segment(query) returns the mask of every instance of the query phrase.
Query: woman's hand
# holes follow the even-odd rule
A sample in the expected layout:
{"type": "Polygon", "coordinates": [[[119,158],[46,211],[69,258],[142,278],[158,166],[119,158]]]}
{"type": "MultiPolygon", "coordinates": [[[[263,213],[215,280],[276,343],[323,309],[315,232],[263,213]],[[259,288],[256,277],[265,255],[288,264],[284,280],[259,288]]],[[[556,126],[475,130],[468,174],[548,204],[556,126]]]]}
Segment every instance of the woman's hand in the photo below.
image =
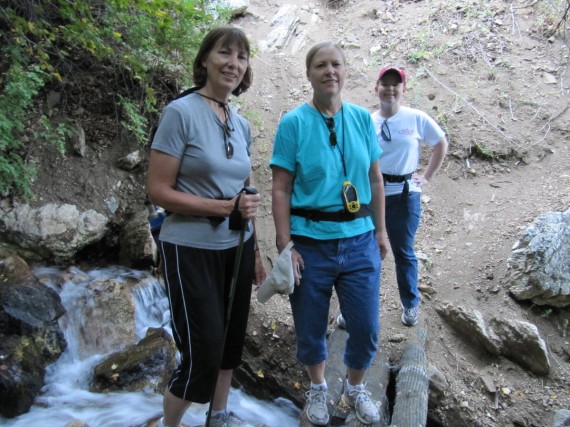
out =
{"type": "Polygon", "coordinates": [[[417,186],[421,188],[426,184],[430,183],[429,182],[429,180],[422,174],[415,173],[412,175],[412,179],[417,186]]]}
{"type": "Polygon", "coordinates": [[[304,262],[302,257],[300,253],[298,252],[293,248],[291,250],[291,259],[294,275],[295,283],[296,287],[300,285],[300,281],[302,277],[301,271],[304,269],[304,262]]]}
{"type": "Polygon", "coordinates": [[[259,249],[255,250],[255,269],[254,284],[256,290],[266,281],[267,275],[264,267],[259,249]]]}
{"type": "MultiPolygon", "coordinates": [[[[255,194],[247,194],[244,190],[240,197],[238,206],[238,210],[240,211],[241,215],[244,220],[254,220],[256,217],[259,205],[260,205],[261,196],[259,193],[255,194]]],[[[232,201],[235,206],[235,197],[232,201]]]]}
{"type": "Polygon", "coordinates": [[[387,235],[385,231],[376,231],[375,235],[380,252],[381,256],[381,259],[384,260],[388,252],[389,248],[388,240],[387,235]]]}

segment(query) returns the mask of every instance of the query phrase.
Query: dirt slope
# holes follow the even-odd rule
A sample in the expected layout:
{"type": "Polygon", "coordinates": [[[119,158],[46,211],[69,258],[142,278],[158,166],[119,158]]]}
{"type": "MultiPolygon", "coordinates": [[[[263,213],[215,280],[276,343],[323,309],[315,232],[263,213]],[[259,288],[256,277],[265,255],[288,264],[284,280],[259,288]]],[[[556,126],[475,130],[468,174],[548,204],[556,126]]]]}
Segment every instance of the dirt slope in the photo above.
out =
{"type": "MultiPolygon", "coordinates": [[[[407,69],[410,78],[404,103],[427,111],[446,128],[451,150],[440,172],[424,192],[423,217],[416,248],[428,258],[432,268],[421,271],[421,284],[434,288],[435,294],[424,294],[422,317],[429,329],[427,352],[429,363],[444,373],[452,385],[439,412],[446,425],[525,426],[548,426],[554,409],[569,408],[570,348],[565,327],[570,316],[568,311],[518,304],[509,295],[505,285],[506,261],[519,233],[541,212],[566,210],[570,205],[570,165],[568,93],[568,46],[558,37],[547,38],[544,34],[555,22],[553,12],[539,12],[524,2],[513,4],[500,1],[384,1],[308,2],[293,0],[285,4],[296,5],[299,22],[295,35],[285,47],[271,51],[260,49],[253,60],[254,86],[243,96],[242,111],[254,125],[256,159],[255,184],[264,196],[264,206],[257,224],[262,248],[268,260],[275,259],[274,232],[270,208],[271,173],[267,166],[270,157],[273,133],[283,112],[309,100],[311,90],[305,75],[304,56],[310,45],[330,39],[344,46],[350,68],[343,98],[372,110],[378,107],[373,89],[378,70],[386,63],[399,63],[407,69]],[[507,360],[489,356],[471,346],[466,338],[457,336],[440,318],[434,308],[444,301],[481,311],[484,316],[501,316],[533,322],[551,349],[552,373],[546,378],[537,378],[507,360]],[[497,386],[511,390],[511,395],[500,394],[498,401],[484,390],[480,377],[484,373],[490,374],[497,386]]],[[[394,275],[392,255],[383,264],[381,320],[383,347],[395,364],[405,343],[416,331],[401,325],[399,303],[394,275]]],[[[267,305],[254,304],[255,319],[250,328],[260,334],[290,336],[292,324],[287,299],[273,298],[267,305]]],[[[258,46],[263,46],[272,30],[271,19],[283,3],[253,0],[248,14],[236,21],[258,46]]],[[[299,366],[290,373],[292,382],[307,387],[307,380],[299,366]]],[[[284,366],[294,366],[295,361],[281,351],[280,358],[284,366]]]]}

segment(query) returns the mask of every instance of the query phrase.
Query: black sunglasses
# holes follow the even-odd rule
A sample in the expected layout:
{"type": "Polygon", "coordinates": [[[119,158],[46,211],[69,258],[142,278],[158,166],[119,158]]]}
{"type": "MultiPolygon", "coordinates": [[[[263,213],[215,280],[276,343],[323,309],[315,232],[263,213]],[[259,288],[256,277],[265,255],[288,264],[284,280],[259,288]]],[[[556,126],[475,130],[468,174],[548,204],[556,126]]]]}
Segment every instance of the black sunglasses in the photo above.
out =
{"type": "Polygon", "coordinates": [[[387,120],[385,120],[382,122],[381,129],[381,138],[388,142],[392,140],[390,130],[387,124],[387,120]]]}
{"type": "Polygon", "coordinates": [[[233,157],[234,153],[234,148],[232,144],[229,140],[230,135],[230,131],[231,132],[235,130],[229,126],[227,125],[229,124],[219,124],[222,128],[224,136],[224,141],[225,151],[227,159],[231,159],[233,157]]]}
{"type": "Polygon", "coordinates": [[[334,118],[330,117],[325,119],[327,127],[330,133],[329,137],[329,141],[332,147],[335,147],[337,144],[337,135],[336,137],[334,118]]]}

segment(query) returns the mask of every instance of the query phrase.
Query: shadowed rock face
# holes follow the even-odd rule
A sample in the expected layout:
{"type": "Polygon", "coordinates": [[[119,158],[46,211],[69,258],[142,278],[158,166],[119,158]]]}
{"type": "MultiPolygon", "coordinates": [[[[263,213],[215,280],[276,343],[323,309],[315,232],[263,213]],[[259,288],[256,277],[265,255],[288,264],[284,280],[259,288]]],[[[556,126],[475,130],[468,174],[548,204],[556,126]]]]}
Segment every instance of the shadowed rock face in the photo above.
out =
{"type": "Polygon", "coordinates": [[[4,279],[0,289],[0,356],[2,364],[2,374],[0,378],[0,414],[7,417],[14,417],[28,411],[42,386],[46,366],[55,361],[66,348],[66,343],[57,321],[65,312],[57,293],[39,282],[33,275],[26,263],[18,257],[10,257],[5,260],[2,266],[0,276],[4,279]]]}

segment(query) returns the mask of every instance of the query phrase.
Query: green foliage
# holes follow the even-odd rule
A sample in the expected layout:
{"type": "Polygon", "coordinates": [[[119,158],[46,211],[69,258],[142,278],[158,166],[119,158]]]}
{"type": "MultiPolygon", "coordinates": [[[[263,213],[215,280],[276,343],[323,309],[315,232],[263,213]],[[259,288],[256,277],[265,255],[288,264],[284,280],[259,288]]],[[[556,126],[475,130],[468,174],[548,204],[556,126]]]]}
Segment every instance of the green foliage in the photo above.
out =
{"type": "Polygon", "coordinates": [[[141,146],[147,143],[148,137],[146,129],[147,129],[148,123],[145,117],[139,113],[138,107],[134,104],[132,100],[119,96],[120,102],[124,116],[124,120],[121,122],[122,126],[133,134],[136,140],[141,146]]]}
{"type": "Polygon", "coordinates": [[[441,113],[437,115],[436,120],[443,129],[448,136],[449,134],[449,130],[447,120],[447,114],[443,113],[441,113]]]}
{"type": "Polygon", "coordinates": [[[72,135],[74,131],[71,123],[66,122],[55,125],[46,115],[41,115],[34,129],[33,134],[34,140],[38,143],[44,142],[55,146],[61,155],[65,157],[66,151],[66,140],[72,135]]]}
{"type": "MultiPolygon", "coordinates": [[[[147,115],[156,114],[158,101],[157,90],[177,91],[181,87],[190,85],[193,58],[205,34],[213,27],[228,22],[230,12],[214,8],[214,1],[200,0],[103,0],[95,2],[89,0],[38,2],[30,0],[4,0],[0,6],[0,69],[3,73],[0,82],[0,195],[12,192],[31,196],[29,182],[34,170],[24,161],[27,144],[48,140],[55,143],[60,153],[65,154],[65,141],[71,131],[71,126],[66,122],[55,124],[46,116],[33,120],[34,129],[24,124],[32,109],[32,100],[45,85],[64,87],[73,81],[79,87],[84,83],[79,77],[96,65],[108,75],[115,76],[117,82],[110,82],[110,86],[122,88],[119,97],[124,119],[123,127],[129,130],[138,143],[146,142],[147,115]]],[[[173,93],[167,93],[164,97],[171,98],[173,93]]],[[[68,100],[69,106],[76,100],[68,100]]]]}
{"type": "Polygon", "coordinates": [[[481,158],[488,160],[492,160],[497,158],[497,156],[495,152],[487,147],[483,144],[479,143],[475,143],[473,147],[472,148],[473,153],[481,158]]]}
{"type": "Polygon", "coordinates": [[[43,85],[44,74],[37,65],[25,69],[21,64],[15,61],[1,79],[3,90],[0,94],[0,194],[6,194],[13,188],[22,193],[25,197],[30,198],[29,182],[35,175],[34,168],[25,164],[22,154],[24,146],[21,137],[25,129],[26,111],[31,104],[34,97],[43,85]]]}
{"type": "Polygon", "coordinates": [[[424,31],[417,34],[415,38],[414,44],[416,48],[410,51],[407,58],[410,63],[417,63],[423,60],[427,60],[431,58],[436,58],[442,54],[445,50],[447,46],[436,46],[435,42],[432,35],[428,32],[424,31]]]}

